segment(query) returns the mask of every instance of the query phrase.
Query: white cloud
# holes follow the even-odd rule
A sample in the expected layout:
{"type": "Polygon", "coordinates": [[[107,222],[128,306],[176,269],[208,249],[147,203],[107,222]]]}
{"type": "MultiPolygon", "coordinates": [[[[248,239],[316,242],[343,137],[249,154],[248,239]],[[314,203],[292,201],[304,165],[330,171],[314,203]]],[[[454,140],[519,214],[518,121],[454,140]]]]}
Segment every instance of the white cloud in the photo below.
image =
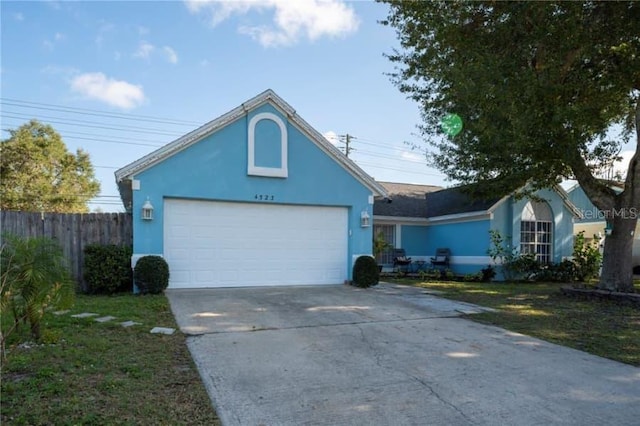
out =
{"type": "Polygon", "coordinates": [[[165,53],[166,58],[170,63],[175,64],[178,62],[178,58],[177,54],[174,49],[168,46],[164,46],[163,49],[164,55],[165,53]]]}
{"type": "Polygon", "coordinates": [[[146,27],[142,26],[139,26],[138,29],[138,33],[141,37],[142,36],[149,34],[150,30],[146,27]]]}
{"type": "Polygon", "coordinates": [[[269,25],[243,25],[238,28],[240,33],[248,35],[265,47],[286,46],[295,44],[304,38],[314,41],[322,37],[343,37],[356,31],[359,25],[359,20],[353,8],[341,0],[250,0],[237,2],[210,0],[185,0],[187,8],[193,13],[205,13],[210,15],[210,23],[214,26],[229,18],[233,15],[245,15],[252,11],[262,12],[266,10],[274,10],[273,22],[269,25]]]}
{"type": "Polygon", "coordinates": [[[425,157],[424,153],[422,153],[414,151],[408,151],[402,150],[400,155],[401,159],[406,160],[412,162],[426,161],[426,157],[425,157]]]}
{"type": "Polygon", "coordinates": [[[55,41],[60,41],[65,39],[67,37],[63,34],[58,32],[56,32],[54,36],[55,41]]]}
{"type": "Polygon", "coordinates": [[[148,59],[153,51],[155,50],[155,46],[145,41],[141,41],[136,52],[132,55],[137,58],[148,59]]]}
{"type": "Polygon", "coordinates": [[[24,15],[22,13],[18,12],[19,13],[14,13],[13,16],[14,20],[19,21],[24,21],[24,15]]]}
{"type": "Polygon", "coordinates": [[[339,141],[340,143],[339,136],[333,131],[328,131],[324,133],[323,132],[323,136],[332,144],[337,147],[338,147],[339,141]]]}
{"type": "Polygon", "coordinates": [[[140,105],[144,102],[145,98],[142,86],[129,83],[125,81],[112,79],[100,72],[94,73],[87,73],[79,75],[73,78],[71,82],[71,87],[72,91],[82,94],[88,98],[98,100],[113,106],[125,109],[130,109],[140,105]]]}
{"type": "Polygon", "coordinates": [[[161,52],[167,61],[175,65],[178,61],[178,56],[176,51],[172,47],[168,46],[164,46],[160,49],[150,43],[146,41],[141,41],[136,52],[133,53],[133,57],[142,59],[149,60],[154,52],[158,51],[161,52]]]}

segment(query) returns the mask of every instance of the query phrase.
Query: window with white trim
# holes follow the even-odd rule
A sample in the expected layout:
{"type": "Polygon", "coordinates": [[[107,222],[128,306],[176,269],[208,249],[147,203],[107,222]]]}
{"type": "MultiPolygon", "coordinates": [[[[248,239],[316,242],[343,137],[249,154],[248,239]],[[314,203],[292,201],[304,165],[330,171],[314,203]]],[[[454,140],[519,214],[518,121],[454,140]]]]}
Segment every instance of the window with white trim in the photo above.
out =
{"type": "Polygon", "coordinates": [[[520,254],[528,254],[532,253],[536,255],[536,259],[541,263],[551,263],[552,259],[553,225],[553,218],[551,210],[546,202],[534,201],[530,201],[525,206],[521,217],[520,232],[520,254]]]}
{"type": "Polygon", "coordinates": [[[248,174],[256,176],[276,177],[285,178],[288,176],[288,167],[287,163],[288,157],[288,141],[287,128],[283,120],[275,114],[271,113],[259,113],[252,117],[248,124],[248,174]],[[280,157],[279,166],[275,167],[260,165],[256,163],[256,139],[259,139],[261,135],[256,132],[257,124],[263,120],[269,120],[276,124],[279,131],[279,138],[276,137],[279,149],[278,153],[280,157]]]}
{"type": "Polygon", "coordinates": [[[390,265],[394,263],[394,256],[393,249],[395,245],[395,241],[396,227],[395,225],[374,224],[373,231],[374,238],[378,238],[376,237],[381,234],[385,242],[386,241],[389,246],[380,254],[376,258],[377,263],[381,265],[387,264],[390,265]]]}

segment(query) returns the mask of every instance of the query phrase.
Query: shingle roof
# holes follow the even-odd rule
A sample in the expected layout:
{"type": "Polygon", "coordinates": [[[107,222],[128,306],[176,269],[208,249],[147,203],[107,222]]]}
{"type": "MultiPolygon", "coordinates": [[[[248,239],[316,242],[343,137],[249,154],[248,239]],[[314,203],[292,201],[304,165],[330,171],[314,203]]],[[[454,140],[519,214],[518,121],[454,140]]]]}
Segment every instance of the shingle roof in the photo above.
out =
{"type": "Polygon", "coordinates": [[[455,214],[467,213],[481,211],[487,211],[501,199],[503,195],[487,198],[489,199],[480,199],[474,198],[468,191],[470,186],[458,186],[426,194],[426,218],[455,214]]]}
{"type": "Polygon", "coordinates": [[[390,202],[386,199],[380,198],[375,198],[373,210],[375,216],[380,216],[409,217],[425,218],[427,210],[426,207],[425,194],[442,189],[440,186],[411,184],[387,182],[378,182],[387,192],[389,196],[390,202]]]}

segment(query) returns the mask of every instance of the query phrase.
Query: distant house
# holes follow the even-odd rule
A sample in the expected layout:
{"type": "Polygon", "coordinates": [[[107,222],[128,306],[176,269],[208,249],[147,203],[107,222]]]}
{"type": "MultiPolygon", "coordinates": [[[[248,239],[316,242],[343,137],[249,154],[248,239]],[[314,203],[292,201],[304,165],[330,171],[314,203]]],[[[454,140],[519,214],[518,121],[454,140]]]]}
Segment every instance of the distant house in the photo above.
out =
{"type": "MultiPolygon", "coordinates": [[[[535,192],[540,201],[524,199],[517,200],[511,195],[498,196],[482,200],[472,198],[465,187],[442,188],[430,186],[380,182],[388,194],[388,199],[380,198],[375,200],[373,211],[374,235],[382,234],[388,243],[396,248],[401,248],[414,260],[426,263],[427,267],[438,248],[447,248],[451,251],[450,268],[456,274],[475,273],[492,262],[487,252],[491,245],[489,230],[495,230],[505,237],[509,237],[510,244],[521,253],[534,253],[540,262],[560,262],[563,258],[573,255],[573,220],[580,218],[580,213],[569,199],[565,191],[559,187],[535,192]]],[[[393,267],[393,252],[387,252],[377,259],[387,268],[393,267]]]]}
{"type": "MultiPolygon", "coordinates": [[[[582,212],[582,217],[574,222],[574,235],[583,232],[587,240],[597,239],[602,246],[606,237],[606,215],[593,204],[579,184],[576,184],[567,190],[570,201],[582,212]]],[[[640,267],[640,222],[636,227],[633,244],[633,257],[632,262],[634,268],[640,267]]],[[[624,188],[624,184],[617,182],[608,182],[611,188],[617,192],[621,192],[624,188]]]]}

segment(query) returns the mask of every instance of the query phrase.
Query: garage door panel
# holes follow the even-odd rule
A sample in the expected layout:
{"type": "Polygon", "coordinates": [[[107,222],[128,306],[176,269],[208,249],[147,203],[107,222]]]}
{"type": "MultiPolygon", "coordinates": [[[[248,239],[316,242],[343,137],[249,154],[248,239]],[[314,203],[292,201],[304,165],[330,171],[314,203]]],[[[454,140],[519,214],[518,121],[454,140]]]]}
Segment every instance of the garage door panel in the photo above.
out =
{"type": "Polygon", "coordinates": [[[170,288],[218,287],[235,286],[329,284],[341,283],[346,277],[348,219],[346,208],[215,202],[169,199],[164,202],[165,255],[171,270],[170,288]]]}

